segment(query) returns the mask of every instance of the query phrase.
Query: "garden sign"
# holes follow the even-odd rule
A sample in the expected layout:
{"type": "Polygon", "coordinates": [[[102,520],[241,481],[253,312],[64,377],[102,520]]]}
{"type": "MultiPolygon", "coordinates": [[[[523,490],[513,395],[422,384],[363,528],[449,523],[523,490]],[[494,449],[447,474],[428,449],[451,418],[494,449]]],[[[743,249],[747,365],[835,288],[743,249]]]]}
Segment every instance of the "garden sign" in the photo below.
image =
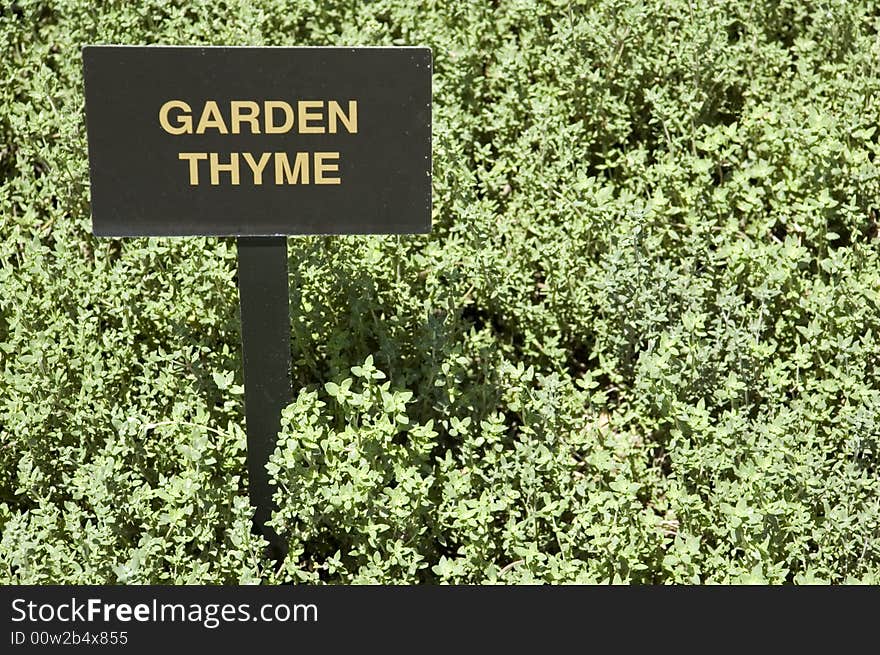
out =
{"type": "Polygon", "coordinates": [[[96,236],[237,236],[248,449],[249,488],[257,526],[280,549],[277,535],[265,526],[273,508],[266,463],[274,447],[282,408],[290,401],[290,342],[286,235],[329,234],[427,233],[431,226],[431,51],[425,48],[86,46],[83,51],[93,230],[96,236]]]}

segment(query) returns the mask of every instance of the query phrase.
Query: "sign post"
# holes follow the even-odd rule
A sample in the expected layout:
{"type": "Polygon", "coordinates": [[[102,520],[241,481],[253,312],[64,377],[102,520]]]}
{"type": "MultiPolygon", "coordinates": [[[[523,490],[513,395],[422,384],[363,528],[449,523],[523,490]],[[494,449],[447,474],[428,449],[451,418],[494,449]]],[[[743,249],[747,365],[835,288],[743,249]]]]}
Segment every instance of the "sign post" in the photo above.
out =
{"type": "Polygon", "coordinates": [[[276,533],[266,525],[274,505],[266,464],[274,448],[282,409],[291,401],[290,366],[290,338],[287,249],[285,237],[239,237],[237,242],[243,364],[244,374],[248,476],[250,501],[255,510],[254,525],[265,527],[262,532],[278,555],[287,550],[276,533]]]}
{"type": "Polygon", "coordinates": [[[223,236],[237,238],[250,498],[255,510],[255,528],[265,536],[279,556],[286,550],[281,539],[267,525],[273,505],[266,463],[275,446],[281,410],[291,401],[290,368],[290,329],[286,235],[427,233],[431,226],[431,51],[425,48],[86,46],[83,51],[93,227],[95,236],[223,236]]]}

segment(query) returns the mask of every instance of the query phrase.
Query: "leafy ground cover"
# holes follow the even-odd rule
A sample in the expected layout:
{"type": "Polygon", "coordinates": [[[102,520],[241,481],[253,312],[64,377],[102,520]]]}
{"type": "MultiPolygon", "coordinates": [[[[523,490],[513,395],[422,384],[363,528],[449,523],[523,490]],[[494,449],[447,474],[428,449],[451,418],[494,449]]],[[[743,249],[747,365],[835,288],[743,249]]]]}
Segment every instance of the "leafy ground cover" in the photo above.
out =
{"type": "Polygon", "coordinates": [[[878,110],[880,106],[880,4],[867,0],[505,2],[109,2],[16,0],[0,9],[0,578],[4,583],[495,582],[877,582],[880,577],[880,261],[878,257],[878,110]],[[97,239],[91,236],[80,49],[86,43],[293,45],[428,44],[434,52],[434,229],[430,236],[289,239],[295,399],[287,409],[271,468],[280,508],[272,520],[291,548],[281,566],[267,560],[249,528],[234,243],[223,239],[97,239]]]}

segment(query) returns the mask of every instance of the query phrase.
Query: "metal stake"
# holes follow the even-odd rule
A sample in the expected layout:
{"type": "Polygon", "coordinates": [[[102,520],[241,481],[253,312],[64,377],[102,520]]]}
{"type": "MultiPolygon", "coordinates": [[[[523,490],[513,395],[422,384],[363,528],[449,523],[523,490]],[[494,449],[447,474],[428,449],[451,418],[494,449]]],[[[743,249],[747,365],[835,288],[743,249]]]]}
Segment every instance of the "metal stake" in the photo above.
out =
{"type": "Polygon", "coordinates": [[[280,424],[281,411],[292,399],[290,376],[290,324],[288,290],[287,246],[285,237],[238,237],[237,242],[239,287],[247,437],[247,456],[250,502],[255,509],[254,529],[268,540],[274,557],[281,558],[286,554],[286,545],[275,531],[266,524],[275,508],[266,465],[275,447],[280,424]]]}

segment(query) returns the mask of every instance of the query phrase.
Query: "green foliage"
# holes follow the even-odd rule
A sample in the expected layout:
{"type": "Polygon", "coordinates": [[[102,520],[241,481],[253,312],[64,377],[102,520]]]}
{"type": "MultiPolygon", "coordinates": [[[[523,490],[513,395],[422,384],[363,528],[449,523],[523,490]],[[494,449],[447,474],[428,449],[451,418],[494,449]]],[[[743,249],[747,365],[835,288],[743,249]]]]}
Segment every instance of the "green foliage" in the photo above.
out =
{"type": "Polygon", "coordinates": [[[875,0],[576,2],[185,2],[16,1],[0,10],[0,381],[0,578],[5,582],[645,582],[877,582],[880,578],[880,289],[877,100],[880,95],[880,5],[875,0]],[[272,522],[291,548],[280,567],[262,557],[263,542],[249,534],[234,244],[222,239],[95,239],[90,234],[80,52],[85,43],[156,43],[261,45],[420,44],[434,49],[434,230],[430,236],[289,239],[295,400],[284,412],[279,444],[270,464],[279,507],[272,522]]]}

